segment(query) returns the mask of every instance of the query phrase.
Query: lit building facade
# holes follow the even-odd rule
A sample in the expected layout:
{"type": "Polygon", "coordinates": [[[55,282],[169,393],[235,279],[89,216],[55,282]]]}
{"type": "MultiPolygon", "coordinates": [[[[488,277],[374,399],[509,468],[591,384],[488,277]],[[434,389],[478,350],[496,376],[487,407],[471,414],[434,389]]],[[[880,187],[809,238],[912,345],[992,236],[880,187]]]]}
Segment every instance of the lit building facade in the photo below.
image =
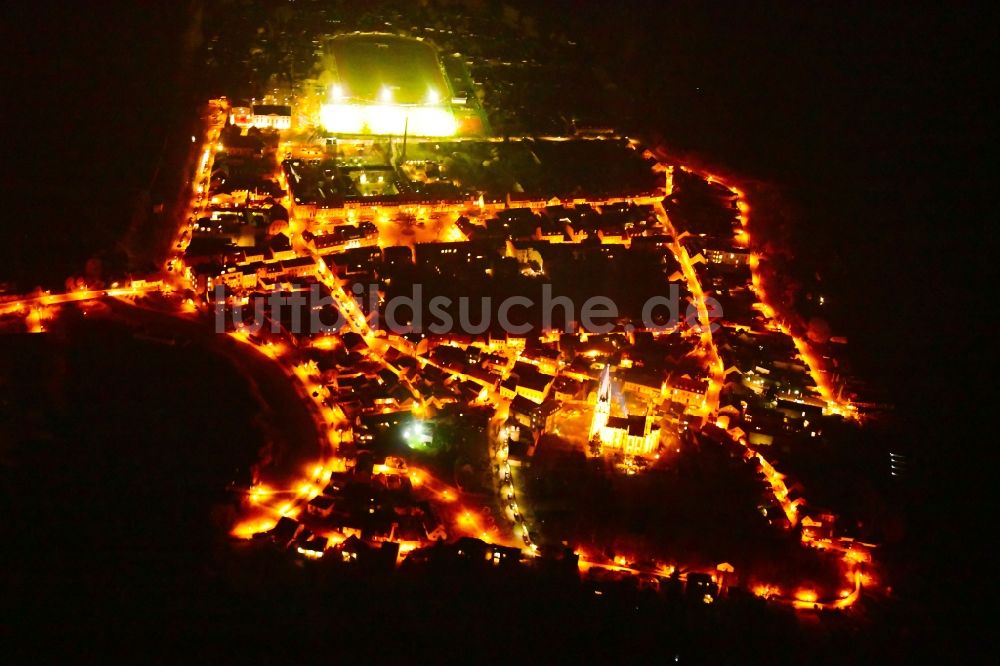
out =
{"type": "Polygon", "coordinates": [[[708,383],[703,380],[686,377],[673,377],[668,380],[667,387],[667,395],[672,402],[678,403],[690,408],[700,409],[704,407],[708,389],[708,383]]]}
{"type": "Polygon", "coordinates": [[[286,105],[255,105],[251,107],[232,107],[230,111],[230,122],[234,125],[243,129],[254,127],[261,129],[288,130],[291,126],[291,107],[286,105]]]}
{"type": "Polygon", "coordinates": [[[291,128],[291,107],[286,105],[254,105],[252,108],[252,126],[262,129],[286,130],[291,128]]]}

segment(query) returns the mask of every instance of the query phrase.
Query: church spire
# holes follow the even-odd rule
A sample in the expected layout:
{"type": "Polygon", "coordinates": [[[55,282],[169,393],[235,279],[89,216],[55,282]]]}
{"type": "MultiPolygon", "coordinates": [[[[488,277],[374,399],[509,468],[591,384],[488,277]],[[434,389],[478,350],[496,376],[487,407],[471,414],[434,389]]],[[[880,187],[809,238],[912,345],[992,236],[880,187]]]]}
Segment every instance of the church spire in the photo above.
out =
{"type": "Polygon", "coordinates": [[[606,364],[601,375],[597,391],[597,397],[590,433],[590,438],[592,439],[597,436],[607,423],[609,418],[611,409],[610,404],[610,391],[611,387],[610,374],[610,364],[606,364]]]}

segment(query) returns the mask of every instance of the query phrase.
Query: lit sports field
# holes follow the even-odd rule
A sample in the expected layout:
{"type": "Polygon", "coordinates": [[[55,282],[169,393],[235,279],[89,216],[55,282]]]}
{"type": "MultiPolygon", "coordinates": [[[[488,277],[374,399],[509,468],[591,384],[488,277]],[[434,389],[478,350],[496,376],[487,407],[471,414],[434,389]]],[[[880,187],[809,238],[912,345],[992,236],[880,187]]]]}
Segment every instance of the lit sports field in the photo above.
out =
{"type": "Polygon", "coordinates": [[[332,40],[330,46],[336,66],[338,77],[346,99],[359,102],[383,102],[382,94],[387,87],[391,92],[393,102],[397,104],[427,104],[429,91],[433,91],[438,100],[451,99],[449,84],[443,75],[436,51],[430,45],[414,39],[382,34],[359,34],[339,36],[332,40]]]}
{"type": "Polygon", "coordinates": [[[457,126],[450,104],[452,93],[434,48],[418,40],[385,34],[354,34],[335,37],[329,44],[334,63],[334,83],[330,92],[330,103],[322,106],[321,119],[323,126],[334,132],[348,134],[401,134],[405,130],[415,135],[432,136],[449,136],[455,133],[457,126]]]}

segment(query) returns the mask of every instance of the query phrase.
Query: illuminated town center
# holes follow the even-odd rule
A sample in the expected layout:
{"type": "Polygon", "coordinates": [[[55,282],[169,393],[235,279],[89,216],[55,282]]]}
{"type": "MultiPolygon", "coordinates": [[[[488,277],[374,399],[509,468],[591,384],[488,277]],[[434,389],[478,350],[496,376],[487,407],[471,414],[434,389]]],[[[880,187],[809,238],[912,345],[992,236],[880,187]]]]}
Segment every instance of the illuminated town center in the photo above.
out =
{"type": "MultiPolygon", "coordinates": [[[[439,557],[447,540],[458,556],[503,566],[560,552],[562,565],[584,574],[602,569],[664,582],[681,568],[691,597],[708,605],[733,581],[792,608],[846,608],[858,599],[871,558],[867,544],[835,531],[836,517],[826,506],[807,504],[798,487],[768,460],[777,452],[816,446],[828,427],[857,417],[821,352],[779,317],[761,281],[761,255],[748,236],[749,205],[742,190],[692,168],[628,136],[575,120],[516,132],[466,67],[484,62],[417,37],[370,32],[318,36],[314,76],[260,98],[216,99],[209,104],[190,198],[162,271],[120,283],[0,302],[0,315],[21,316],[28,331],[44,332],[50,308],[80,300],[161,298],[181,316],[209,322],[245,349],[253,348],[278,366],[302,398],[317,435],[314,448],[286,468],[262,463],[247,484],[233,536],[350,566],[378,555],[387,565],[439,557]],[[635,507],[674,506],[639,492],[689,498],[699,491],[693,462],[743,484],[756,505],[739,515],[747,534],[780,535],[782,548],[814,547],[826,556],[836,585],[815,590],[769,572],[733,571],[742,543],[727,543],[721,557],[688,566],[682,544],[701,538],[713,521],[678,521],[651,541],[618,538],[627,528],[604,522],[635,507]],[[606,292],[616,311],[600,328],[586,324],[592,294],[606,292]],[[535,290],[562,301],[562,322],[547,320],[532,309],[535,290]],[[431,319],[447,314],[452,324],[421,327],[416,289],[426,289],[431,319]],[[678,310],[666,322],[647,316],[647,303],[668,302],[673,293],[678,310]],[[394,328],[389,308],[409,299],[410,318],[394,328]],[[520,298],[524,321],[501,325],[520,298]],[[462,300],[488,303],[463,320],[462,300]],[[326,329],[308,328],[320,312],[326,329]]],[[[648,521],[651,530],[673,517],[662,514],[648,521]]]]}

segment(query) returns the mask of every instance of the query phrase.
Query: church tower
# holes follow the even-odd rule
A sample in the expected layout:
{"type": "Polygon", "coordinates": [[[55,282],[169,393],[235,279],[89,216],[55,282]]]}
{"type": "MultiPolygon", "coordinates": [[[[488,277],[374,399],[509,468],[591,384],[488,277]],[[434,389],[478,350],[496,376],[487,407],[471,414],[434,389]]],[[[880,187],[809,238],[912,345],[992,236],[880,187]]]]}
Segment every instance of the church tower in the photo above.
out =
{"type": "Polygon", "coordinates": [[[606,364],[600,379],[597,391],[597,399],[594,411],[592,423],[590,431],[590,439],[598,436],[608,421],[611,409],[611,398],[610,391],[611,387],[610,374],[610,364],[606,364]]]}

